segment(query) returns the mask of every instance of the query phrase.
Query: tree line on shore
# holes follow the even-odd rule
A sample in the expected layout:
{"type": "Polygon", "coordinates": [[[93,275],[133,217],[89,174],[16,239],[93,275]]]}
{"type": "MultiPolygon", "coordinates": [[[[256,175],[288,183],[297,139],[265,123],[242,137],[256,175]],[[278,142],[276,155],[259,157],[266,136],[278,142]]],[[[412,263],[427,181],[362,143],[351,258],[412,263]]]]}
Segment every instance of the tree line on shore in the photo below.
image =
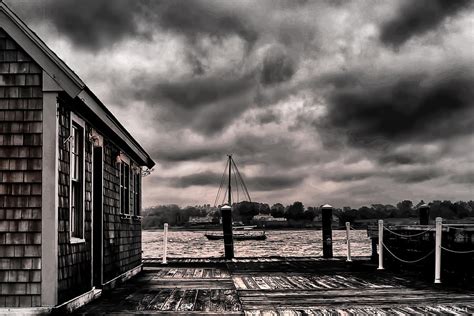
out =
{"type": "MultiPolygon", "coordinates": [[[[233,217],[234,221],[241,221],[247,225],[257,215],[263,215],[275,218],[283,218],[288,221],[299,222],[312,222],[316,217],[321,217],[321,206],[313,206],[305,207],[302,202],[297,201],[292,204],[285,206],[280,203],[276,203],[271,206],[265,203],[243,201],[238,203],[233,204],[233,217]]],[[[175,204],[169,205],[161,205],[145,209],[143,213],[143,220],[142,225],[144,229],[158,227],[162,227],[164,223],[168,223],[173,226],[183,226],[188,224],[190,217],[207,217],[208,221],[214,223],[219,223],[220,217],[220,211],[219,207],[213,207],[208,204],[183,207],[183,208],[175,204]]],[[[363,206],[359,208],[353,208],[346,206],[342,208],[334,208],[333,215],[338,218],[340,224],[342,225],[346,222],[353,222],[359,220],[418,217],[418,207],[425,202],[421,201],[416,204],[409,200],[404,200],[395,205],[387,204],[373,204],[369,206],[363,206]]],[[[430,207],[430,218],[441,217],[447,219],[460,219],[468,217],[474,217],[474,201],[462,201],[452,202],[448,200],[442,201],[437,200],[427,203],[430,207]]]]}

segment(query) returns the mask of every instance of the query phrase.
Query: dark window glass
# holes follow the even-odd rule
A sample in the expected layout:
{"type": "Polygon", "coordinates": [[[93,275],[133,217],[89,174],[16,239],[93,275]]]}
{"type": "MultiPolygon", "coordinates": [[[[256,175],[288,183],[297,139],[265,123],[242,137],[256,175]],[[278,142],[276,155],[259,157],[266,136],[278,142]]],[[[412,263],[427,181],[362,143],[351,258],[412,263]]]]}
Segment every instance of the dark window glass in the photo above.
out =
{"type": "Polygon", "coordinates": [[[120,167],[120,207],[121,213],[126,214],[130,214],[130,187],[130,170],[129,165],[124,162],[121,162],[120,167]]]}
{"type": "Polygon", "coordinates": [[[83,189],[83,159],[84,155],[83,150],[83,129],[79,126],[73,123],[71,130],[71,138],[70,142],[71,146],[71,211],[70,215],[71,235],[72,237],[83,238],[83,189]]]}

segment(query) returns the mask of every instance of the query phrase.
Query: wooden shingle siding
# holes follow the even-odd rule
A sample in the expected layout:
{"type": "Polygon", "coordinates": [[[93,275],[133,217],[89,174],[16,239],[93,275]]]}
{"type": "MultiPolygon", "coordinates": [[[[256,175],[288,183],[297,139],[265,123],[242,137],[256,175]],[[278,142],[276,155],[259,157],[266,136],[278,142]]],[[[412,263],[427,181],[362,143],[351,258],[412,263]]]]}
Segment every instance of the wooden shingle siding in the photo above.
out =
{"type": "Polygon", "coordinates": [[[114,158],[120,150],[105,138],[104,143],[104,224],[104,281],[108,281],[129,270],[141,264],[142,253],[141,244],[141,223],[136,220],[128,218],[123,218],[120,213],[120,188],[119,165],[114,158]]]}
{"type": "Polygon", "coordinates": [[[71,114],[69,106],[73,102],[64,95],[59,101],[59,154],[58,173],[59,171],[58,188],[59,201],[58,210],[58,241],[59,245],[58,262],[58,297],[59,303],[64,302],[85,292],[91,289],[91,242],[92,238],[91,225],[91,212],[92,178],[91,174],[92,168],[92,145],[87,136],[91,127],[86,126],[85,136],[85,190],[84,194],[85,202],[85,234],[84,236],[85,242],[79,243],[71,243],[69,231],[70,219],[69,211],[70,169],[70,148],[67,140],[70,135],[70,118],[71,114]]]}
{"type": "Polygon", "coordinates": [[[0,28],[0,307],[32,307],[41,305],[41,226],[42,154],[42,69],[0,28]]]}

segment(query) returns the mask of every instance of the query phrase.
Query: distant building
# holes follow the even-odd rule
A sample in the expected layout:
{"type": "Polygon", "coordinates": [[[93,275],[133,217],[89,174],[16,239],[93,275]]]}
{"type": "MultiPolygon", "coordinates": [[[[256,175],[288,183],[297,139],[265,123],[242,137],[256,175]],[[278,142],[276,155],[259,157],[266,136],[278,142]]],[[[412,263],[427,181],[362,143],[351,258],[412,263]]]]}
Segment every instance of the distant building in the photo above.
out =
{"type": "Polygon", "coordinates": [[[146,152],[72,70],[53,52],[0,0],[0,237],[0,307],[53,307],[79,296],[93,296],[96,289],[137,272],[141,266],[141,168],[155,165],[146,152]]]}

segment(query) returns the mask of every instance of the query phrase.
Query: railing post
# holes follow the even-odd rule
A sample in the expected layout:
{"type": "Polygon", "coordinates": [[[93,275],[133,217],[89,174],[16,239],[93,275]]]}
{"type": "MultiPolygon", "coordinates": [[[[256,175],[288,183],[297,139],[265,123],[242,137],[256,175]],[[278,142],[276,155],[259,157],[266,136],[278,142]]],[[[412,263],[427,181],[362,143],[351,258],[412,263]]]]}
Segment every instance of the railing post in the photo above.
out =
{"type": "Polygon", "coordinates": [[[162,264],[167,264],[167,245],[168,227],[168,223],[165,223],[164,226],[163,243],[163,253],[162,264]]]}
{"type": "Polygon", "coordinates": [[[382,270],[384,269],[383,264],[383,220],[379,220],[378,223],[378,230],[379,248],[379,263],[378,270],[382,270]]]}
{"type": "Polygon", "coordinates": [[[350,239],[350,222],[346,222],[346,230],[347,248],[347,260],[345,261],[351,262],[351,256],[350,239]]]}
{"type": "Polygon", "coordinates": [[[437,216],[436,221],[436,225],[435,246],[435,278],[434,283],[437,284],[441,283],[441,255],[442,227],[442,218],[437,216]]]}

